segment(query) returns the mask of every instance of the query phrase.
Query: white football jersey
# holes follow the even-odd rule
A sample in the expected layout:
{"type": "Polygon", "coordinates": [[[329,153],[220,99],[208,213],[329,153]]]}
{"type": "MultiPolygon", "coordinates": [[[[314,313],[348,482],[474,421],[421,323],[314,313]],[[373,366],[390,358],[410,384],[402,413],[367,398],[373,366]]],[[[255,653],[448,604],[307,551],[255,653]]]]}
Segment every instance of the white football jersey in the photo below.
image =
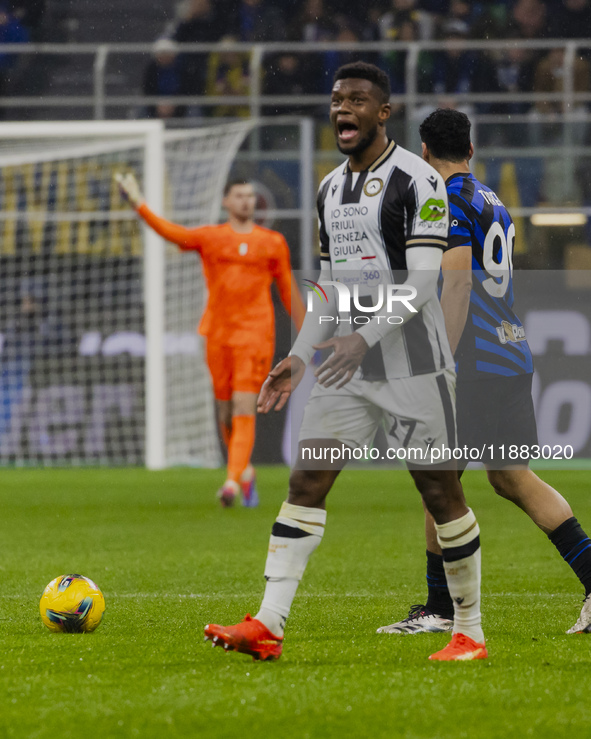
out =
{"type": "MultiPolygon", "coordinates": [[[[441,176],[419,157],[390,141],[386,150],[366,171],[351,173],[347,162],[334,169],[321,183],[317,200],[322,261],[330,263],[331,279],[346,284],[352,294],[356,285],[362,305],[374,306],[379,285],[400,284],[407,279],[406,250],[416,246],[427,246],[445,249],[448,235],[448,204],[445,184],[441,176]]],[[[443,314],[435,294],[418,314],[401,327],[395,328],[381,341],[368,352],[361,367],[363,378],[370,380],[412,376],[455,367],[446,335],[443,314]]],[[[362,326],[340,322],[335,335],[343,335],[362,326]]],[[[356,314],[352,305],[351,316],[356,314]]]]}

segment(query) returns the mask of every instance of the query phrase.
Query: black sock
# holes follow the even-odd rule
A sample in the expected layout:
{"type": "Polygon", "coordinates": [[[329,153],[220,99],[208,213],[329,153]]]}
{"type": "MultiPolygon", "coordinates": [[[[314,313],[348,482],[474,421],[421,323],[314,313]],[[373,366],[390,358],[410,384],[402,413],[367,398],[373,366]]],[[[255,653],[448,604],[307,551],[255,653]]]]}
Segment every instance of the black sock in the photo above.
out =
{"type": "Polygon", "coordinates": [[[556,547],[563,558],[572,569],[584,586],[586,597],[591,591],[591,540],[586,534],[575,517],[571,517],[564,522],[549,534],[549,539],[556,547]]]}
{"type": "Polygon", "coordinates": [[[444,618],[453,619],[454,615],[453,603],[448,588],[443,563],[443,558],[441,554],[436,554],[427,550],[427,575],[428,597],[426,605],[427,609],[444,618]]]}

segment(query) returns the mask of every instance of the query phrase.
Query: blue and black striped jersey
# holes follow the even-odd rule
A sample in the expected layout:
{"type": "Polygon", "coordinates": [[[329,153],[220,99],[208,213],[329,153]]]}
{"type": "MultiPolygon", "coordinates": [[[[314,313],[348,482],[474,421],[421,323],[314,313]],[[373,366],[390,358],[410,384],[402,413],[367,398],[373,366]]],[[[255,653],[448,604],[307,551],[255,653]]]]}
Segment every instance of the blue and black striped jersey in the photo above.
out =
{"type": "Polygon", "coordinates": [[[533,372],[533,360],[522,323],[513,310],[514,296],[513,291],[512,266],[515,226],[508,211],[495,193],[476,179],[470,172],[452,175],[446,182],[450,213],[450,225],[448,249],[463,246],[471,246],[473,278],[468,318],[456,354],[458,379],[471,380],[484,379],[496,376],[515,376],[533,372]]]}

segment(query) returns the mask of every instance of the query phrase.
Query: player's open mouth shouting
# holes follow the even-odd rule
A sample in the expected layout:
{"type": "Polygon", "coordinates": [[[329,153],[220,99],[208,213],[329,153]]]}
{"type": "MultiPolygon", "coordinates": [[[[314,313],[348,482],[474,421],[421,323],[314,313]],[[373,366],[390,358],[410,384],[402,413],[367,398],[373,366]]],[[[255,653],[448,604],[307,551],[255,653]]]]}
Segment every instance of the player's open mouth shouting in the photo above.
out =
{"type": "Polygon", "coordinates": [[[372,92],[371,81],[360,79],[339,80],[334,84],[331,100],[330,119],[334,130],[338,148],[343,153],[350,155],[365,149],[374,141],[378,133],[378,128],[375,122],[379,104],[372,92]]]}
{"type": "Polygon", "coordinates": [[[351,121],[347,119],[337,120],[337,134],[340,141],[345,142],[349,142],[357,136],[359,130],[357,125],[351,121]]]}

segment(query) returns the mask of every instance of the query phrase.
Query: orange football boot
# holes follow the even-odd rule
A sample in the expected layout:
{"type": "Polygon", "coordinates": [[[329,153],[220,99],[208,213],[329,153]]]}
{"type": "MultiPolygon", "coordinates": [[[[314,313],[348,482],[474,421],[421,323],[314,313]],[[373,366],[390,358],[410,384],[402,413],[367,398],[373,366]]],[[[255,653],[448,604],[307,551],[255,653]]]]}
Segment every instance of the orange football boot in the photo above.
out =
{"type": "Polygon", "coordinates": [[[454,633],[451,642],[443,649],[429,656],[429,660],[442,661],[463,661],[480,659],[484,659],[488,657],[488,653],[484,643],[479,643],[461,633],[454,633]]]}
{"type": "Polygon", "coordinates": [[[213,646],[222,646],[227,651],[235,651],[251,655],[254,660],[276,660],[281,656],[282,650],[283,637],[278,637],[271,633],[263,623],[247,614],[244,620],[240,624],[229,626],[222,626],[214,624],[207,624],[204,630],[205,640],[212,641],[213,646]]]}

